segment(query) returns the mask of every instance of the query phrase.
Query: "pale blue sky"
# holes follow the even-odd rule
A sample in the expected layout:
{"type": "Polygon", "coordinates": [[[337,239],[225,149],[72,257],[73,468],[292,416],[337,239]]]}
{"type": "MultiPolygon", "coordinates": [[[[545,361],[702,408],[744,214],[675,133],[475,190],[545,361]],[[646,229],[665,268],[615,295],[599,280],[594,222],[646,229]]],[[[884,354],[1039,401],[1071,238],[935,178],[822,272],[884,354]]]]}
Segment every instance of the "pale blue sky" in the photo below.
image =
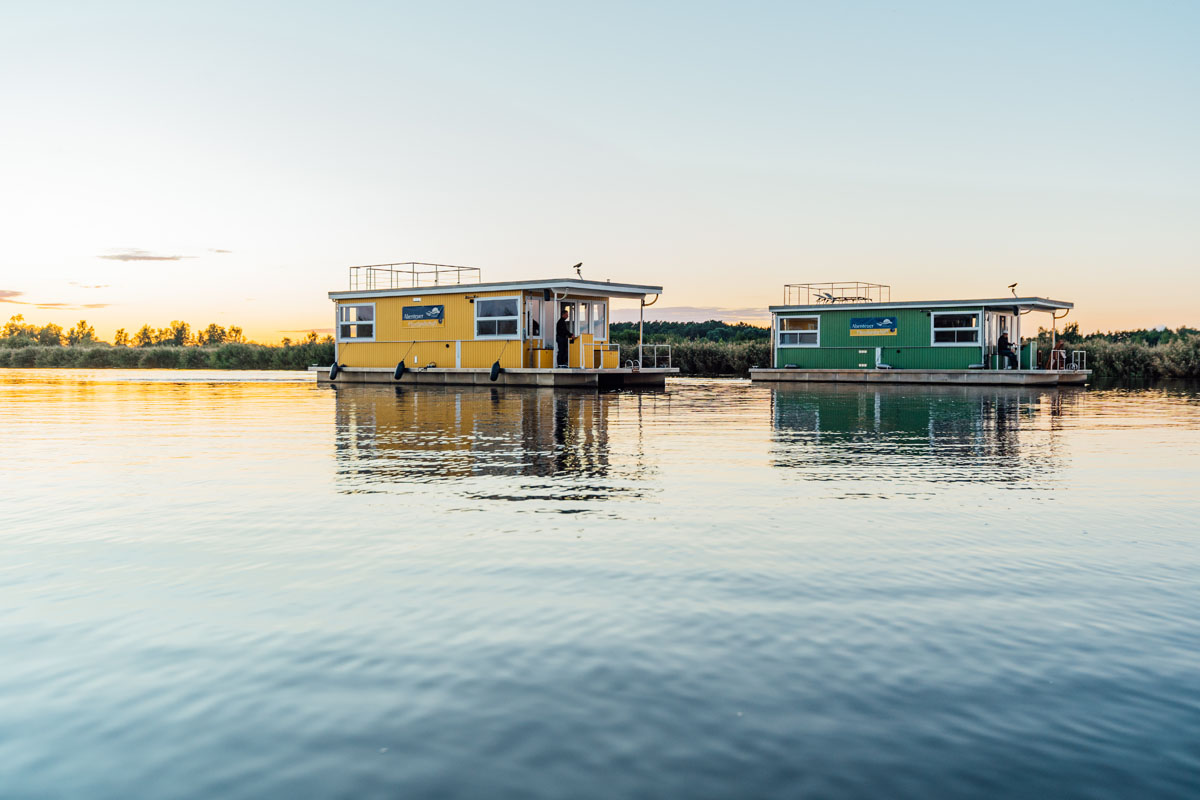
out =
{"type": "Polygon", "coordinates": [[[582,259],[585,276],[662,283],[665,314],[746,319],[780,299],[783,282],[853,279],[891,283],[897,299],[996,296],[1015,280],[1023,292],[1074,300],[1084,329],[1200,323],[1200,4],[1196,3],[446,3],[6,3],[0,35],[0,302],[0,315],[68,322],[85,315],[102,331],[179,319],[240,324],[259,339],[331,324],[326,291],[344,287],[346,265],[410,259],[477,265],[493,280],[561,275],[582,259]],[[100,259],[132,250],[187,259],[155,261],[100,259]]]}

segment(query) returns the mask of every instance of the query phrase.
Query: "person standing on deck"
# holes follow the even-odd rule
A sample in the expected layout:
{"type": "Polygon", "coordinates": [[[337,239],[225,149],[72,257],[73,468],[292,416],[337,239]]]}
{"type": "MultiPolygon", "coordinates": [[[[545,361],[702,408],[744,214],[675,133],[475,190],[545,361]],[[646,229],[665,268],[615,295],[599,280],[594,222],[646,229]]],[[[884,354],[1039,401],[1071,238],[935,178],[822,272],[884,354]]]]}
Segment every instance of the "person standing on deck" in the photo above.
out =
{"type": "Polygon", "coordinates": [[[561,312],[560,318],[556,326],[556,361],[558,367],[567,367],[569,363],[568,345],[576,339],[571,336],[571,327],[568,317],[568,311],[564,308],[561,312]]]}
{"type": "Polygon", "coordinates": [[[1008,369],[1019,369],[1019,364],[1017,356],[1013,350],[1008,336],[1007,331],[1002,331],[997,342],[997,353],[1008,360],[1008,369]]]}

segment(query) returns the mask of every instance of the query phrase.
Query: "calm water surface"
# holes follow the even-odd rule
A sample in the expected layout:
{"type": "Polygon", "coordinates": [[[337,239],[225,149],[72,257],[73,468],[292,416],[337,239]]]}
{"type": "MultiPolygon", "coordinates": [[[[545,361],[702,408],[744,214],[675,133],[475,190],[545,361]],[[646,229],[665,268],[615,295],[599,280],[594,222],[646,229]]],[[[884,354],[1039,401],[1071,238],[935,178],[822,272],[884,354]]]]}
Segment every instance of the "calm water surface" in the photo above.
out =
{"type": "Polygon", "coordinates": [[[1187,391],[769,388],[732,381],[672,381],[661,394],[595,394],[523,389],[317,388],[306,374],[0,370],[0,796],[5,798],[648,797],[1198,797],[1200,789],[1200,395],[1187,391]]]}

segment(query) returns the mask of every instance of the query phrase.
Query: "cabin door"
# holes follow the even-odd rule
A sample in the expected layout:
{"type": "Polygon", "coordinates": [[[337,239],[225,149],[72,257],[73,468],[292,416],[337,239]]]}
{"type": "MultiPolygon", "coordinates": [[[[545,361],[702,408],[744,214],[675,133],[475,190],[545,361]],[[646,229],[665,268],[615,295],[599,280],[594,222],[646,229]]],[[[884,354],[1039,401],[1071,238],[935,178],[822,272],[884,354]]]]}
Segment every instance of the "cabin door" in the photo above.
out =
{"type": "MultiPolygon", "coordinates": [[[[578,311],[577,302],[570,300],[564,300],[560,302],[560,310],[559,317],[561,317],[561,311],[567,311],[569,328],[572,336],[578,335],[577,327],[578,311]]],[[[555,323],[556,327],[558,319],[556,317],[555,323]]]]}
{"type": "Polygon", "coordinates": [[[553,338],[547,335],[543,298],[539,296],[527,296],[525,310],[526,314],[525,327],[526,338],[532,342],[534,348],[542,348],[547,338],[553,338]]]}
{"type": "Polygon", "coordinates": [[[1002,333],[1007,333],[1014,350],[1017,348],[1015,333],[1015,316],[1008,313],[993,311],[985,311],[984,344],[987,366],[992,367],[999,366],[1000,360],[996,354],[997,344],[1002,333]]]}
{"type": "Polygon", "coordinates": [[[550,333],[555,352],[554,357],[556,366],[563,367],[568,366],[570,362],[569,349],[571,345],[567,342],[566,349],[560,349],[556,340],[559,320],[564,310],[567,314],[568,331],[572,337],[576,335],[576,323],[578,310],[576,301],[562,300],[558,304],[557,312],[550,333]]]}

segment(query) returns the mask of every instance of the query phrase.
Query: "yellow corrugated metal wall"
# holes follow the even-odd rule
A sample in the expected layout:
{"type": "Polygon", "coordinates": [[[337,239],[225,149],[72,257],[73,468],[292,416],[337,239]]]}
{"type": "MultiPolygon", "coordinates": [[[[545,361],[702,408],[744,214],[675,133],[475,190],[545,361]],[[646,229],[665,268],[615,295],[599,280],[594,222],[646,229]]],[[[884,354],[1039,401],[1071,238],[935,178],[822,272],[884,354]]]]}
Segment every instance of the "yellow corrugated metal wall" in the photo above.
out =
{"type": "Polygon", "coordinates": [[[468,298],[504,297],[522,294],[518,291],[494,291],[478,292],[465,290],[461,293],[424,295],[417,289],[412,294],[338,301],[339,305],[375,304],[375,342],[338,342],[339,363],[348,367],[393,367],[402,359],[411,367],[427,367],[432,362],[437,367],[453,369],[456,365],[456,343],[461,342],[461,368],[488,368],[498,359],[504,368],[534,367],[535,352],[530,343],[517,340],[474,340],[474,305],[468,298]],[[403,307],[443,305],[445,314],[441,324],[426,320],[404,321],[403,307]]]}
{"type": "Polygon", "coordinates": [[[405,295],[339,301],[339,305],[355,305],[372,301],[375,305],[375,342],[339,342],[339,363],[349,367],[393,367],[403,358],[410,367],[436,366],[453,368],[456,364],[456,342],[462,341],[462,368],[489,368],[499,357],[503,367],[516,368],[523,366],[523,346],[519,340],[494,340],[474,341],[474,306],[467,298],[514,296],[520,292],[506,291],[475,292],[465,291],[460,294],[423,295],[419,290],[405,295]],[[443,304],[445,315],[441,324],[427,320],[404,321],[402,311],[405,306],[426,306],[443,304]]]}

